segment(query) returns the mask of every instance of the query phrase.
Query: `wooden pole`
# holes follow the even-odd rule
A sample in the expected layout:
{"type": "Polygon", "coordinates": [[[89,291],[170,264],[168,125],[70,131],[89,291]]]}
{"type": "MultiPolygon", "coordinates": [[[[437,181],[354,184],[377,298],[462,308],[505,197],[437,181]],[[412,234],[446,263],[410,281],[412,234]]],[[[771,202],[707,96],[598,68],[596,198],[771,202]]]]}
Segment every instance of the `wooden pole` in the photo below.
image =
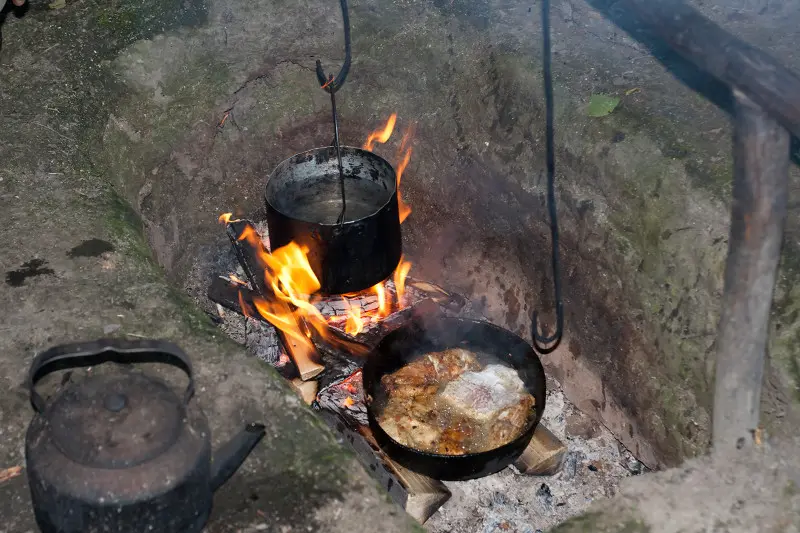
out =
{"type": "Polygon", "coordinates": [[[763,110],[740,91],[734,90],[736,105],[735,113],[733,202],[728,256],[726,265],[725,284],[717,341],[716,374],[713,419],[713,449],[719,452],[751,446],[758,431],[761,391],[770,313],[787,211],[789,152],[789,133],[763,110]]]}
{"type": "Polygon", "coordinates": [[[613,10],[633,17],[637,23],[657,36],[683,57],[734,89],[739,89],[796,136],[800,136],[800,76],[785,67],[768,54],[746,43],[708,19],[684,0],[589,0],[589,3],[606,12],[613,10]]]}

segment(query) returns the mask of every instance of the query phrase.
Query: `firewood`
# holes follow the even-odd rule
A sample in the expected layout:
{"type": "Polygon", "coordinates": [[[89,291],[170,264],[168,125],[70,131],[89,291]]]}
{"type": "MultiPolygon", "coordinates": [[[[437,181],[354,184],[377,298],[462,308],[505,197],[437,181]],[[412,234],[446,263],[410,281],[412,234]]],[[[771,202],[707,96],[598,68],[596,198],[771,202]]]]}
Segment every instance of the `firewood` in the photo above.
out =
{"type": "Polygon", "coordinates": [[[514,465],[522,474],[536,476],[547,476],[555,474],[560,470],[567,451],[566,445],[561,441],[548,429],[541,422],[537,427],[528,446],[514,464],[514,465]]]}
{"type": "Polygon", "coordinates": [[[313,360],[317,355],[311,343],[300,343],[282,332],[278,329],[278,333],[282,340],[284,346],[296,365],[302,380],[307,381],[317,376],[324,370],[324,366],[313,360]]]}
{"type": "Polygon", "coordinates": [[[226,223],[226,232],[231,242],[238,260],[244,272],[254,291],[263,296],[267,295],[268,289],[265,285],[264,267],[259,256],[268,252],[259,239],[260,249],[253,248],[247,240],[242,238],[249,233],[256,235],[258,234],[253,223],[248,220],[235,220],[226,223]]]}
{"type": "Polygon", "coordinates": [[[290,382],[293,388],[300,396],[307,405],[311,405],[316,397],[318,386],[318,381],[303,381],[302,379],[296,378],[290,382]]]}
{"type": "MultiPolygon", "coordinates": [[[[213,279],[207,293],[210,300],[223,306],[246,316],[266,321],[256,310],[253,301],[254,296],[253,291],[242,285],[234,283],[222,277],[213,279]]],[[[315,361],[318,356],[308,344],[299,344],[281,331],[277,331],[286,352],[292,359],[302,380],[311,379],[321,373],[324,367],[315,361]]]]}

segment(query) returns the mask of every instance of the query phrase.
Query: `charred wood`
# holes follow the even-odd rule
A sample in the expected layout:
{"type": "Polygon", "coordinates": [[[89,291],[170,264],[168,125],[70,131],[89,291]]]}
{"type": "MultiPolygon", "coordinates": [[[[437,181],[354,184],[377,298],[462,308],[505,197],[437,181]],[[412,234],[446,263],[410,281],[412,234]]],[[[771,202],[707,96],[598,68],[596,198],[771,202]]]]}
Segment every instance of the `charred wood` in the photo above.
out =
{"type": "MultiPolygon", "coordinates": [[[[222,277],[213,279],[207,294],[210,300],[221,305],[226,308],[244,315],[252,321],[256,319],[269,324],[256,310],[253,299],[255,295],[251,290],[241,284],[233,282],[222,277]]],[[[279,330],[275,330],[285,351],[291,358],[293,362],[293,372],[286,372],[285,376],[289,379],[299,376],[304,379],[310,379],[321,373],[323,369],[322,365],[313,360],[317,358],[318,354],[309,354],[306,347],[296,344],[279,330]]],[[[257,344],[261,341],[253,341],[257,344]]],[[[254,346],[260,349],[262,346],[254,346]]]]}
{"type": "MultiPolygon", "coordinates": [[[[253,235],[259,235],[253,223],[247,220],[237,220],[226,223],[226,232],[230,240],[237,258],[252,288],[260,295],[265,296],[268,294],[268,289],[265,285],[265,271],[260,258],[259,260],[259,254],[269,253],[264,246],[259,250],[254,248],[245,238],[249,233],[253,235]]],[[[259,237],[258,241],[261,242],[259,237]]]]}

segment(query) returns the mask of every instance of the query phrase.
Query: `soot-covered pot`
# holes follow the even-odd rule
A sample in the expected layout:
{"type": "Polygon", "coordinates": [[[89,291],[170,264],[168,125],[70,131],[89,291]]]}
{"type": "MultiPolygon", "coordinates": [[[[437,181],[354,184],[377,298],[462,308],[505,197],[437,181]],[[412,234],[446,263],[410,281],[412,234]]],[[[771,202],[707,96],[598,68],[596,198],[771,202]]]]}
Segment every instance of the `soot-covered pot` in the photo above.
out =
{"type": "Polygon", "coordinates": [[[59,346],[37,355],[30,369],[28,385],[35,415],[26,435],[26,468],[36,520],[43,533],[185,533],[200,532],[210,515],[213,492],[229,479],[264,434],[264,426],[251,424],[220,449],[212,463],[211,438],[208,421],[193,398],[194,380],[191,362],[178,347],[170,343],[149,340],[133,341],[102,340],[97,342],[59,346]],[[96,372],[77,383],[69,383],[47,403],[35,389],[36,382],[53,371],[76,367],[96,366],[106,361],[124,364],[116,373],[96,372]],[[161,362],[179,367],[189,376],[188,385],[180,397],[164,380],[139,372],[129,363],[161,362]]]}

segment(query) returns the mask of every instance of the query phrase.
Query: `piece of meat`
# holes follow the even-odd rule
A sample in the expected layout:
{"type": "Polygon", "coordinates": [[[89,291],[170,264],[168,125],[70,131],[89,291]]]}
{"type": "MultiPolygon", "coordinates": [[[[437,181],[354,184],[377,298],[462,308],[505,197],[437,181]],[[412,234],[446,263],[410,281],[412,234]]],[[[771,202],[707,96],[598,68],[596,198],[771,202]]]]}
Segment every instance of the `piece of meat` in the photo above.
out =
{"type": "Polygon", "coordinates": [[[450,455],[463,455],[469,452],[468,445],[473,434],[473,429],[466,420],[460,420],[456,419],[451,421],[451,425],[444,430],[440,436],[436,452],[441,454],[450,455]]]}
{"type": "Polygon", "coordinates": [[[432,362],[426,358],[422,358],[402,367],[396,371],[381,378],[381,384],[390,396],[396,393],[405,395],[416,394],[408,390],[436,384],[437,380],[436,370],[432,362]]]}
{"type": "Polygon", "coordinates": [[[471,371],[465,372],[459,377],[449,383],[441,394],[442,399],[451,409],[469,419],[474,420],[479,423],[485,423],[497,418],[503,410],[520,402],[523,396],[527,394],[524,384],[514,369],[501,365],[493,364],[478,372],[471,371]]]}
{"type": "Polygon", "coordinates": [[[439,352],[431,353],[425,356],[434,366],[437,377],[440,381],[450,381],[457,378],[466,371],[470,370],[475,371],[480,370],[481,366],[476,357],[470,352],[461,348],[452,348],[439,352]]]}
{"type": "Polygon", "coordinates": [[[434,397],[436,391],[436,387],[430,387],[426,394],[421,394],[416,396],[408,395],[397,395],[390,397],[382,411],[383,416],[390,417],[395,417],[405,415],[413,417],[423,422],[428,422],[434,420],[436,416],[434,397]]]}
{"type": "Polygon", "coordinates": [[[484,449],[493,449],[509,443],[518,437],[531,418],[535,400],[530,394],[525,394],[518,403],[501,411],[498,416],[491,425],[488,431],[484,449]]]}
{"type": "Polygon", "coordinates": [[[401,416],[381,417],[378,421],[385,432],[396,441],[407,446],[424,451],[436,451],[438,446],[439,439],[442,432],[440,429],[434,426],[420,421],[407,415],[399,415],[401,416]]]}

